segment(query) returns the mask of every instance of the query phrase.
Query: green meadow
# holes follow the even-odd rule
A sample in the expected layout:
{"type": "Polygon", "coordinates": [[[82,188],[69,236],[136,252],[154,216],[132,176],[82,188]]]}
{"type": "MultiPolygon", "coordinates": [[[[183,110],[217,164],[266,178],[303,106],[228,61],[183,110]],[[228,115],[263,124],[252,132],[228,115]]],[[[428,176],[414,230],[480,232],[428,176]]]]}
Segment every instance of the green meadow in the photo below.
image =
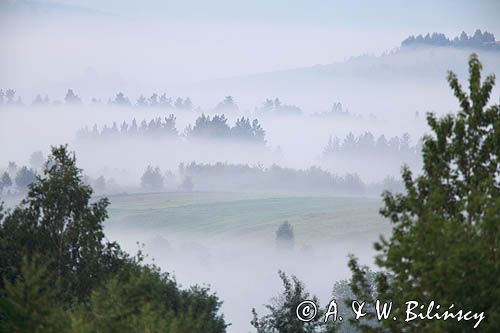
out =
{"type": "Polygon", "coordinates": [[[109,197],[111,204],[109,210],[110,217],[106,224],[106,228],[116,231],[133,232],[139,230],[143,232],[171,232],[212,237],[229,235],[233,237],[250,237],[264,239],[274,236],[274,232],[280,223],[287,220],[293,225],[297,240],[326,240],[354,234],[360,236],[366,235],[371,237],[375,234],[386,233],[391,225],[377,213],[382,204],[380,198],[348,197],[341,197],[322,195],[298,195],[198,192],[189,193],[167,192],[162,193],[114,195],[109,197]]]}

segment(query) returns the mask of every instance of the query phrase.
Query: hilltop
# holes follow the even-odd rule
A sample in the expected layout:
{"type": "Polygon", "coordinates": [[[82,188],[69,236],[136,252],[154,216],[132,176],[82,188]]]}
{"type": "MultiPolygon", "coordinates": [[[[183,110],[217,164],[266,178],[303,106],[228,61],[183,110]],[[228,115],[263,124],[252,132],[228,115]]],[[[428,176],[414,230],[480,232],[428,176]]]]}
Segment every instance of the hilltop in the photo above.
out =
{"type": "Polygon", "coordinates": [[[466,48],[478,50],[496,51],[500,51],[500,42],[496,40],[494,34],[487,31],[483,32],[479,29],[477,29],[474,34],[469,36],[466,32],[462,31],[462,33],[452,39],[448,38],[444,33],[428,33],[424,36],[420,34],[416,37],[412,35],[402,41],[401,48],[411,48],[425,46],[460,48],[466,48]]]}

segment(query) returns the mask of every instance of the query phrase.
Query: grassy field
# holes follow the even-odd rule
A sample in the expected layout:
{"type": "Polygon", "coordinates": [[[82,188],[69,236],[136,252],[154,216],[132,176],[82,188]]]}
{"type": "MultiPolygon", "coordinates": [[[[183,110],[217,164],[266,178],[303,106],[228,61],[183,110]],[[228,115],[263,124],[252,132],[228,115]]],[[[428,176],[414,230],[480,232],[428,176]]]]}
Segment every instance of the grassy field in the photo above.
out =
{"type": "Polygon", "coordinates": [[[272,237],[278,225],[286,219],[294,226],[297,239],[316,239],[326,240],[349,235],[366,235],[371,237],[375,234],[386,233],[389,229],[389,223],[379,216],[378,211],[382,202],[375,198],[343,197],[304,195],[250,194],[236,193],[208,193],[204,192],[186,193],[170,193],[136,194],[110,196],[111,205],[109,209],[110,218],[106,223],[107,229],[133,232],[138,230],[183,233],[195,235],[214,236],[230,235],[234,237],[246,237],[267,238],[272,237]]]}

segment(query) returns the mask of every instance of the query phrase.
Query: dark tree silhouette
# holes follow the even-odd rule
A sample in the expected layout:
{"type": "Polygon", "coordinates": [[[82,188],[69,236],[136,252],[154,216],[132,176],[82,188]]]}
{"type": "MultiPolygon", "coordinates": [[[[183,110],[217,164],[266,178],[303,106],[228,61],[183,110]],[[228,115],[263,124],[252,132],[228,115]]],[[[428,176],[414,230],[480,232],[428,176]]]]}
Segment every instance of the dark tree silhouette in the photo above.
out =
{"type": "Polygon", "coordinates": [[[280,251],[289,251],[293,250],[295,241],[294,231],[292,226],[288,221],[284,221],[278,228],[276,232],[276,241],[277,249],[280,251]]]}
{"type": "Polygon", "coordinates": [[[69,88],[64,99],[66,104],[70,105],[74,105],[81,104],[81,100],[79,96],[75,94],[73,90],[69,88]]]}

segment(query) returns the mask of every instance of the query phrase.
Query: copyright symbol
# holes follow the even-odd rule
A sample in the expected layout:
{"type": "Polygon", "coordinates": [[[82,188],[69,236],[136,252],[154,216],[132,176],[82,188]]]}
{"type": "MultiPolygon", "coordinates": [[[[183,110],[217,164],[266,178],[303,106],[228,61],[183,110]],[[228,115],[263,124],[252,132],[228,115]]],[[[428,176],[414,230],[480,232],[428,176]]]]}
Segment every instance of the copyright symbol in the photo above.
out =
{"type": "Polygon", "coordinates": [[[317,308],[316,304],[312,301],[308,300],[305,300],[298,305],[296,309],[296,315],[299,320],[303,322],[308,322],[314,319],[317,313],[317,308]]]}

